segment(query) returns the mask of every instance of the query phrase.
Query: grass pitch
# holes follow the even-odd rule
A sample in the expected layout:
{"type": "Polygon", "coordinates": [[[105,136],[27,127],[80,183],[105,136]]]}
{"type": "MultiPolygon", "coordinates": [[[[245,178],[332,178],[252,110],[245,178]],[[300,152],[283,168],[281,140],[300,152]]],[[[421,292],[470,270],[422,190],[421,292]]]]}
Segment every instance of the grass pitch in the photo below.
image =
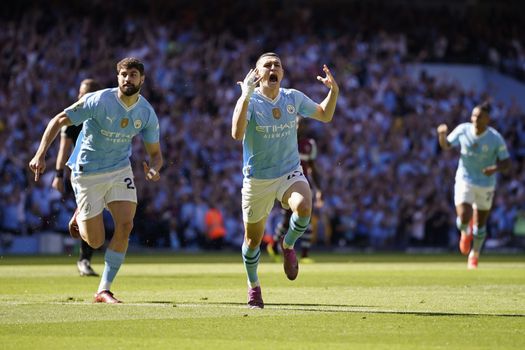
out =
{"type": "MultiPolygon", "coordinates": [[[[315,264],[301,265],[298,279],[293,282],[287,280],[280,265],[263,256],[259,269],[265,306],[265,310],[249,310],[246,306],[247,291],[245,274],[239,254],[197,255],[175,253],[168,255],[128,256],[112,288],[122,305],[92,304],[92,296],[98,286],[99,278],[79,277],[76,271],[76,257],[0,257],[0,349],[316,349],[525,349],[525,256],[482,256],[478,271],[466,271],[466,258],[457,256],[365,255],[317,255],[315,264]]],[[[102,272],[103,257],[99,255],[93,260],[96,272],[102,272]]]]}

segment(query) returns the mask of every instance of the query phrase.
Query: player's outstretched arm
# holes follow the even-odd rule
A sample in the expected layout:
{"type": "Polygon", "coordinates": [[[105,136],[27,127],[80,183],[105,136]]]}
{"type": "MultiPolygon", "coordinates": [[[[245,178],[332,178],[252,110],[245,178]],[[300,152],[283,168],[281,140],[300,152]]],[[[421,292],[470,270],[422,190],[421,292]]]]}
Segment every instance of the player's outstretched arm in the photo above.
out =
{"type": "Polygon", "coordinates": [[[438,139],[439,143],[441,147],[443,150],[447,150],[451,148],[450,144],[447,140],[448,126],[445,124],[441,124],[437,127],[438,139]]]}
{"type": "Polygon", "coordinates": [[[262,76],[258,77],[257,75],[258,71],[256,67],[256,69],[250,69],[244,80],[236,83],[241,86],[242,93],[237,102],[233,113],[232,120],[232,129],[231,133],[232,137],[236,140],[241,140],[243,139],[247,124],[247,119],[246,117],[249,101],[255,89],[255,88],[262,78],[262,76]]]}
{"type": "Polygon", "coordinates": [[[55,139],[59,132],[62,126],[71,125],[71,121],[65,112],[61,112],[51,119],[46,128],[42,137],[40,144],[36,153],[29,163],[29,167],[35,174],[34,180],[38,181],[40,176],[45,170],[46,165],[45,160],[45,156],[49,147],[55,139]]]}
{"type": "Polygon", "coordinates": [[[327,96],[319,105],[319,107],[315,114],[311,117],[323,122],[329,122],[332,120],[334,112],[335,112],[336,104],[339,92],[339,88],[335,80],[327,66],[323,64],[323,70],[326,75],[325,77],[317,76],[317,80],[321,82],[330,89],[327,96]]]}

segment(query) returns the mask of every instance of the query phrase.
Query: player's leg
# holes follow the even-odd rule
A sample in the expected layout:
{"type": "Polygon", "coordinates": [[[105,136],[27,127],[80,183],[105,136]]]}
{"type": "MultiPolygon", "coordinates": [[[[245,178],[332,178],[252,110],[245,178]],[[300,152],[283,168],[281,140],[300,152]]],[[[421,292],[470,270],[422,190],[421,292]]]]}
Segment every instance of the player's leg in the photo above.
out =
{"type": "MultiPolygon", "coordinates": [[[[80,276],[98,276],[98,274],[92,269],[91,264],[91,260],[94,250],[87,242],[82,239],[80,240],[79,257],[77,263],[77,268],[80,276]]],[[[76,220],[76,216],[74,216],[70,223],[70,234],[72,230],[75,231],[80,235],[78,224],[76,220]]],[[[96,231],[101,231],[98,224],[94,226],[96,227],[96,231]]],[[[105,236],[105,233],[100,236],[105,236]]]]}
{"type": "Polygon", "coordinates": [[[71,235],[75,238],[80,238],[84,241],[91,247],[96,249],[102,246],[105,241],[105,231],[102,213],[105,206],[104,196],[107,190],[106,178],[100,176],[76,176],[71,178],[71,184],[74,189],[75,195],[75,199],[77,206],[69,225],[71,235]]]}
{"type": "Polygon", "coordinates": [[[281,239],[287,232],[289,227],[289,223],[292,212],[290,209],[280,208],[281,219],[279,223],[278,223],[276,228],[274,234],[273,238],[274,244],[270,246],[270,245],[267,246],[267,250],[270,256],[272,256],[276,262],[279,258],[279,243],[281,239]]]}
{"type": "Polygon", "coordinates": [[[301,257],[300,261],[303,263],[310,263],[315,262],[309,257],[309,253],[312,245],[313,238],[314,216],[312,216],[311,221],[307,228],[301,237],[300,243],[301,247],[301,257]]]}
{"type": "Polygon", "coordinates": [[[77,262],[77,266],[80,276],[98,276],[91,266],[91,259],[95,250],[88,244],[83,239],[81,241],[79,252],[79,258],[77,262]]]}
{"type": "Polygon", "coordinates": [[[242,257],[247,276],[248,284],[248,307],[262,309],[264,306],[259,278],[257,272],[260,256],[260,245],[263,238],[267,218],[271,211],[274,204],[277,181],[270,180],[244,179],[242,191],[242,202],[241,204],[245,229],[245,235],[242,247],[242,257]]]}
{"type": "Polygon", "coordinates": [[[454,199],[457,216],[456,221],[456,225],[461,234],[459,245],[459,249],[463,255],[468,255],[470,251],[472,239],[472,235],[469,229],[469,224],[473,215],[473,209],[472,204],[474,201],[474,195],[473,188],[468,184],[464,182],[456,182],[454,192],[455,190],[454,199]]]}
{"type": "Polygon", "coordinates": [[[264,234],[264,230],[266,222],[266,216],[263,219],[255,223],[245,223],[245,235],[242,247],[242,256],[244,265],[247,275],[249,289],[248,292],[248,306],[251,308],[263,308],[264,306],[259,279],[257,272],[260,256],[260,245],[264,234]]]}
{"type": "Polygon", "coordinates": [[[101,211],[100,213],[88,219],[83,220],[79,217],[77,221],[80,233],[82,240],[86,242],[89,246],[96,249],[101,247],[105,242],[105,229],[103,221],[103,216],[101,211]]]}
{"type": "Polygon", "coordinates": [[[84,178],[77,178],[74,182],[76,196],[77,208],[73,218],[78,230],[79,237],[91,247],[96,249],[102,246],[105,242],[105,229],[103,221],[104,200],[103,198],[105,189],[103,184],[98,183],[89,177],[84,178]]]}
{"type": "Polygon", "coordinates": [[[468,203],[463,203],[456,206],[457,219],[456,217],[456,225],[461,234],[459,246],[460,250],[463,255],[468,255],[471,249],[472,235],[469,229],[469,224],[472,218],[473,212],[472,206],[468,203]]]}
{"type": "Polygon", "coordinates": [[[476,188],[475,205],[474,203],[475,210],[473,230],[473,240],[472,249],[469,255],[467,268],[471,269],[476,269],[478,265],[478,259],[486,237],[486,227],[492,205],[494,190],[493,188],[476,188]]]}
{"type": "Polygon", "coordinates": [[[281,241],[281,247],[283,251],[285,273],[290,280],[294,280],[297,276],[298,272],[298,264],[294,249],[294,244],[304,233],[308,227],[310,221],[312,206],[312,198],[309,184],[305,181],[296,181],[285,191],[281,201],[289,206],[293,212],[290,219],[288,232],[281,241]]]}
{"type": "Polygon", "coordinates": [[[306,230],[310,222],[312,207],[312,201],[310,188],[307,182],[299,181],[292,184],[286,191],[283,196],[282,201],[283,203],[287,203],[292,211],[289,223],[289,228],[285,236],[283,245],[287,248],[293,248],[294,245],[298,238],[302,236],[306,230]]]}
{"type": "MultiPolygon", "coordinates": [[[[84,221],[79,219],[77,221],[81,236],[83,241],[84,241],[90,246],[94,248],[99,248],[104,244],[105,240],[105,229],[103,219],[103,215],[101,211],[99,214],[95,216],[84,221]]],[[[102,298],[109,300],[100,302],[119,302],[117,300],[113,301],[112,294],[98,296],[102,298]]]]}
{"type": "Polygon", "coordinates": [[[114,232],[106,250],[104,258],[105,264],[98,290],[95,296],[95,302],[114,303],[120,302],[115,299],[110,291],[111,286],[124,260],[128,246],[129,239],[133,226],[133,220],[136,212],[137,202],[136,189],[132,179],[134,178],[130,167],[122,170],[106,174],[107,188],[104,198],[106,205],[112,216],[114,224],[114,232]]]}
{"type": "Polygon", "coordinates": [[[468,269],[477,269],[478,265],[479,256],[484,242],[486,237],[486,224],[491,210],[484,210],[476,209],[474,217],[473,234],[473,240],[472,249],[470,252],[468,259],[468,269]]]}
{"type": "Polygon", "coordinates": [[[133,219],[135,215],[136,207],[136,203],[128,201],[114,201],[108,204],[108,208],[113,218],[115,227],[113,236],[106,250],[104,258],[105,264],[98,290],[95,296],[95,302],[115,303],[120,302],[114,298],[111,292],[111,286],[120,268],[124,261],[128,246],[129,238],[133,225],[133,219]]]}

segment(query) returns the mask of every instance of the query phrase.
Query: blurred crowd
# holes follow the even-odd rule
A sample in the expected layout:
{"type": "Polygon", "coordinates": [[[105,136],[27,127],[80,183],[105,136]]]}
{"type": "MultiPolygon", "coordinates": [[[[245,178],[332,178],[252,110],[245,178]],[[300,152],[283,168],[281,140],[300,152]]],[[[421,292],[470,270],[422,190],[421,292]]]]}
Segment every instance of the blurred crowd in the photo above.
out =
{"type": "MultiPolygon", "coordinates": [[[[334,121],[328,125],[309,121],[308,130],[319,146],[318,165],[325,202],[323,207],[315,209],[315,229],[318,245],[372,247],[379,249],[404,248],[415,245],[448,247],[457,235],[452,190],[459,152],[440,153],[435,127],[445,121],[451,128],[469,120],[473,105],[492,97],[462,89],[458,84],[436,80],[423,73],[415,80],[406,71],[406,63],[431,61],[488,64],[523,80],[525,68],[524,30],[516,13],[505,9],[473,8],[413,7],[397,1],[388,7],[374,2],[268,1],[157,1],[69,2],[57,0],[45,9],[24,1],[8,4],[0,20],[0,231],[24,235],[47,230],[64,232],[76,203],[51,188],[58,141],[48,153],[47,173],[39,182],[34,182],[27,166],[37,147],[49,119],[75,100],[81,79],[92,77],[108,87],[116,86],[116,62],[126,56],[137,56],[145,61],[147,78],[142,94],[152,103],[159,117],[165,165],[159,183],[145,183],[141,164],[145,154],[139,138],[134,143],[133,161],[139,201],[133,239],[144,246],[190,248],[239,246],[243,236],[240,202],[242,146],[230,137],[231,115],[240,90],[235,82],[242,80],[259,55],[269,50],[280,54],[285,71],[283,86],[299,89],[320,103],[327,91],[316,79],[324,63],[330,67],[341,88],[334,121]],[[207,235],[212,208],[225,228],[219,242],[207,235]]],[[[492,125],[504,136],[514,162],[511,172],[500,177],[489,229],[490,237],[511,237],[519,212],[525,208],[525,115],[516,105],[493,101],[492,125]]],[[[272,215],[268,232],[277,219],[272,215]]]]}

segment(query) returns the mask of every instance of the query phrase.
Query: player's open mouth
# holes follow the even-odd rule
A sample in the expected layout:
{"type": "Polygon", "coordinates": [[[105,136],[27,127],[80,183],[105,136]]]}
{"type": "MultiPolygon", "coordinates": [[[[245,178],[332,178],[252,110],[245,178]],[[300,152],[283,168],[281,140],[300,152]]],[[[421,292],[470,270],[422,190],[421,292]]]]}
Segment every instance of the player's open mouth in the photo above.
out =
{"type": "Polygon", "coordinates": [[[278,78],[277,74],[273,73],[272,72],[269,76],[269,82],[278,82],[278,78]]]}

